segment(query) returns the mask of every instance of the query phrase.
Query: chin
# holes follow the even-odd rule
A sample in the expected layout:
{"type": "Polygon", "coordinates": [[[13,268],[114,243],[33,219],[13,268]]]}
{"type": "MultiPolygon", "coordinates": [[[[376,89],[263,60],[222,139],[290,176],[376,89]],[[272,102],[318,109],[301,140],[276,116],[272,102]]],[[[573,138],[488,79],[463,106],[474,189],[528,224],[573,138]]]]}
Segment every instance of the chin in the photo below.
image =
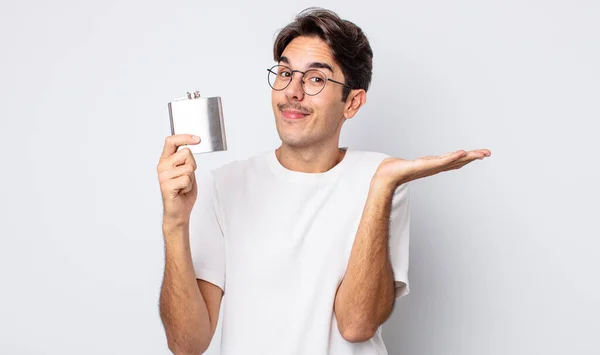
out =
{"type": "Polygon", "coordinates": [[[303,137],[301,137],[291,134],[287,134],[284,132],[279,132],[279,137],[283,144],[287,145],[288,146],[294,147],[302,145],[303,141],[304,141],[303,137]]]}
{"type": "Polygon", "coordinates": [[[283,144],[292,147],[300,148],[310,144],[310,138],[304,135],[299,132],[291,132],[285,128],[282,130],[278,128],[278,133],[279,137],[283,144]]]}

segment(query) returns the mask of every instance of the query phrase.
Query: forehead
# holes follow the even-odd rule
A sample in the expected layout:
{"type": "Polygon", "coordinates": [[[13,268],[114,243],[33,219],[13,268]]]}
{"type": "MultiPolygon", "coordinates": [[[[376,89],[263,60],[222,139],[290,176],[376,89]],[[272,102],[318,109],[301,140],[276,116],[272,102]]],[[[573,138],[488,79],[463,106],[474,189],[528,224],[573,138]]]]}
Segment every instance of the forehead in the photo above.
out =
{"type": "Polygon", "coordinates": [[[313,37],[300,36],[295,38],[287,45],[282,54],[284,56],[289,60],[291,66],[296,68],[300,67],[303,68],[307,67],[310,63],[317,62],[327,63],[335,70],[337,66],[331,50],[325,42],[319,38],[313,37]]]}

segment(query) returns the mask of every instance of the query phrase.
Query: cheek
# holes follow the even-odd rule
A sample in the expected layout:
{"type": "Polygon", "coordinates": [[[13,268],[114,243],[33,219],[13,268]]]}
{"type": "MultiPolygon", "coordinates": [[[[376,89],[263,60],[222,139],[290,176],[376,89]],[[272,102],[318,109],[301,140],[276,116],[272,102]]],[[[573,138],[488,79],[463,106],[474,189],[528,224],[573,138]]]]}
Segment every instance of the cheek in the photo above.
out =
{"type": "Polygon", "coordinates": [[[328,112],[329,115],[337,115],[343,113],[344,104],[341,100],[341,94],[335,90],[331,90],[326,92],[322,92],[321,94],[325,94],[321,97],[321,107],[328,112]]]}
{"type": "Polygon", "coordinates": [[[328,102],[327,104],[320,107],[320,111],[322,116],[326,117],[327,124],[333,124],[339,120],[337,119],[343,115],[343,105],[333,102],[328,102]]]}

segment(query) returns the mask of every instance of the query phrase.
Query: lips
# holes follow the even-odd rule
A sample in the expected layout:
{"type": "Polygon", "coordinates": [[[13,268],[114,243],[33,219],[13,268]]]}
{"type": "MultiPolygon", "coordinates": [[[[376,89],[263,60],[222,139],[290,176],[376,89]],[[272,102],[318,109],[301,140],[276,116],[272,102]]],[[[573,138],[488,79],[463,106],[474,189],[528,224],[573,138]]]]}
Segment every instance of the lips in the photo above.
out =
{"type": "Polygon", "coordinates": [[[308,114],[299,111],[291,110],[283,110],[282,112],[284,117],[288,119],[301,119],[307,116],[308,114]]]}

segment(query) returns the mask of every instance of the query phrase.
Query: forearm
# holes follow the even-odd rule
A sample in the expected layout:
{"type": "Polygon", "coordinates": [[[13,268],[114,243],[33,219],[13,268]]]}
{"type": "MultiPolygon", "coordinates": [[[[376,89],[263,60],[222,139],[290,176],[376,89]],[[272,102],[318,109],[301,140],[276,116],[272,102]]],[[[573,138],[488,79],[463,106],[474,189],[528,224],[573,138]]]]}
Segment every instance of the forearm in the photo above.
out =
{"type": "Polygon", "coordinates": [[[349,341],[364,341],[371,337],[379,325],[385,321],[390,314],[394,301],[394,277],[389,256],[389,244],[388,239],[391,202],[394,189],[377,183],[373,180],[366,202],[350,256],[347,269],[336,295],[334,306],[339,330],[349,341]]]}
{"type": "Polygon", "coordinates": [[[175,355],[202,354],[209,345],[212,338],[210,320],[206,303],[199,289],[194,272],[191,256],[189,240],[189,226],[171,227],[163,224],[163,231],[165,238],[165,264],[164,277],[161,289],[159,306],[161,319],[165,329],[169,348],[175,355]]]}

